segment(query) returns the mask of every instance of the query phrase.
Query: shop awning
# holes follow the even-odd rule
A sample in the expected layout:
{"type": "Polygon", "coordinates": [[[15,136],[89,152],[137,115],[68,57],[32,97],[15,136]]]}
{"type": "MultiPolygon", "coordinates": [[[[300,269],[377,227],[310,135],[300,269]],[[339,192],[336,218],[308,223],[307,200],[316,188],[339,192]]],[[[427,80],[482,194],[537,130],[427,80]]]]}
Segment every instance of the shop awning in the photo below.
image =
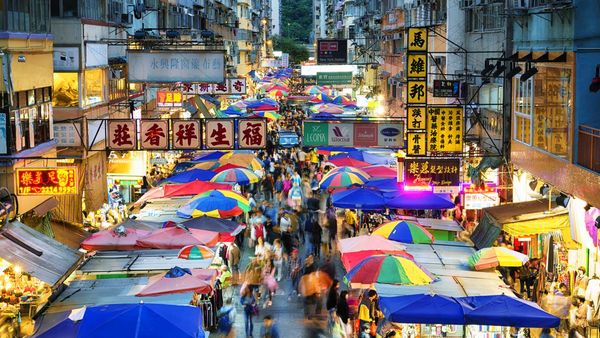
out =
{"type": "Polygon", "coordinates": [[[11,222],[0,229],[0,257],[13,264],[21,266],[24,271],[41,280],[53,286],[62,281],[71,272],[75,269],[83,255],[76,251],[19,222],[11,222]]]}
{"type": "Polygon", "coordinates": [[[502,230],[513,236],[524,236],[554,232],[560,232],[564,241],[570,246],[575,245],[570,236],[570,224],[568,216],[568,209],[559,207],[554,203],[551,204],[549,210],[548,200],[542,199],[533,201],[509,204],[484,209],[484,214],[481,221],[470,238],[479,249],[491,246],[502,230]]]}

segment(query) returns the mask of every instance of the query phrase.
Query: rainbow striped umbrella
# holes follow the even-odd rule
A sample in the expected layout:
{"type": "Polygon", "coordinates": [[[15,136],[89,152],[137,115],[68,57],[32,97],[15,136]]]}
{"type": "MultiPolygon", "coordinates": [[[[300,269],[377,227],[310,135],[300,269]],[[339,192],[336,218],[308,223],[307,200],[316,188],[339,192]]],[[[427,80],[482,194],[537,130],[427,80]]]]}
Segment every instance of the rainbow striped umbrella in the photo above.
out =
{"type": "Polygon", "coordinates": [[[305,88],[304,93],[308,95],[316,95],[321,93],[321,89],[320,87],[315,85],[312,85],[305,88]]]}
{"type": "Polygon", "coordinates": [[[238,193],[232,191],[222,190],[211,190],[196,196],[183,206],[178,209],[177,216],[185,218],[199,217],[204,215],[219,218],[227,218],[234,217],[250,210],[249,201],[238,193]]]}
{"type": "Polygon", "coordinates": [[[277,89],[268,92],[270,96],[275,97],[287,97],[289,94],[289,92],[284,90],[277,89]]]}
{"type": "Polygon", "coordinates": [[[266,118],[272,121],[280,119],[282,116],[274,111],[256,111],[258,112],[254,112],[251,114],[247,116],[249,117],[253,117],[266,118]]]}
{"type": "Polygon", "coordinates": [[[214,257],[215,253],[211,249],[206,246],[200,245],[190,245],[182,248],[179,252],[177,257],[181,259],[194,260],[200,260],[209,258],[214,257]]]}
{"type": "Polygon", "coordinates": [[[427,285],[433,282],[437,278],[410,258],[396,255],[376,255],[367,258],[356,265],[348,272],[344,278],[346,283],[370,284],[378,283],[385,284],[408,285],[427,285]]]}
{"type": "Polygon", "coordinates": [[[237,183],[241,185],[247,185],[251,183],[255,183],[259,181],[259,177],[253,172],[247,169],[243,168],[230,168],[222,171],[216,174],[211,180],[212,182],[227,183],[237,183]]]}
{"type": "Polygon", "coordinates": [[[430,244],[434,242],[433,235],[427,230],[417,223],[409,221],[399,220],[401,221],[394,221],[386,223],[374,230],[372,234],[381,236],[391,240],[404,243],[425,244],[430,244]]]}
{"type": "Polygon", "coordinates": [[[354,185],[362,185],[366,183],[370,177],[356,172],[346,171],[338,171],[329,174],[323,177],[319,184],[321,189],[334,188],[339,188],[346,187],[354,185]]]}
{"type": "Polygon", "coordinates": [[[340,166],[332,169],[324,176],[326,176],[339,172],[349,172],[357,174],[370,179],[370,175],[363,170],[355,167],[349,166],[340,166]]]}
{"type": "Polygon", "coordinates": [[[471,267],[477,270],[481,270],[493,268],[498,266],[507,267],[520,267],[529,260],[529,257],[519,252],[502,247],[492,247],[479,250],[469,257],[468,262],[471,267]]]}

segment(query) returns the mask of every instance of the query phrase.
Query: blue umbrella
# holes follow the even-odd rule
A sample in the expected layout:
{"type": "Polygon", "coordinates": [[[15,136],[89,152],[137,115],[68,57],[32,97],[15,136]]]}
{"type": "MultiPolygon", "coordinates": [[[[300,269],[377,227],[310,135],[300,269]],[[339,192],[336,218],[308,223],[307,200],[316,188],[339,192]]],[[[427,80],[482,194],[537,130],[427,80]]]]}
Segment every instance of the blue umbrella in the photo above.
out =
{"type": "Polygon", "coordinates": [[[437,194],[426,191],[396,191],[398,192],[384,193],[386,207],[390,208],[414,210],[445,209],[450,209],[455,207],[453,202],[437,194]]]}
{"type": "Polygon", "coordinates": [[[174,168],[172,172],[174,174],[176,174],[187,170],[200,162],[196,161],[185,161],[183,162],[179,162],[174,168]]]}
{"type": "Polygon", "coordinates": [[[240,116],[245,114],[242,110],[234,106],[229,106],[227,109],[223,110],[220,111],[223,113],[229,115],[235,115],[240,116]]]}
{"type": "Polygon", "coordinates": [[[209,181],[214,175],[215,177],[215,172],[209,170],[199,169],[190,169],[192,170],[185,171],[168,177],[160,182],[161,185],[168,182],[171,183],[187,183],[191,182],[195,180],[205,181],[209,181]]]}
{"type": "Polygon", "coordinates": [[[53,321],[54,326],[48,326],[49,322],[41,319],[39,327],[36,322],[36,333],[31,337],[38,338],[101,338],[108,337],[131,338],[160,338],[174,336],[184,338],[201,338],[205,337],[202,325],[202,311],[196,307],[185,305],[177,305],[141,303],[137,304],[114,304],[89,307],[84,310],[83,318],[77,322],[69,319],[70,311],[57,314],[53,321]],[[62,319],[57,324],[56,319],[62,319]]]}
{"type": "Polygon", "coordinates": [[[332,195],[332,199],[334,207],[366,210],[379,210],[385,208],[385,200],[381,192],[367,188],[356,188],[338,192],[337,192],[332,195]]]}
{"type": "Polygon", "coordinates": [[[213,151],[211,152],[205,153],[198,156],[194,158],[194,161],[200,162],[211,161],[220,159],[223,155],[227,154],[227,152],[217,151],[213,151]]]}
{"type": "Polygon", "coordinates": [[[314,120],[326,120],[339,119],[339,117],[329,113],[316,113],[312,115],[311,116],[310,118],[314,120]]]}
{"type": "Polygon", "coordinates": [[[399,190],[399,184],[395,178],[391,178],[387,179],[373,179],[366,183],[365,185],[366,187],[370,187],[378,190],[382,192],[395,192],[399,190]]]}
{"type": "Polygon", "coordinates": [[[457,300],[470,308],[465,311],[466,324],[489,325],[520,327],[524,327],[547,328],[558,327],[560,323],[560,319],[542,310],[536,303],[504,295],[493,295],[491,296],[479,296],[458,298],[457,300]]]}
{"type": "Polygon", "coordinates": [[[393,161],[394,162],[396,161],[391,158],[392,157],[388,157],[377,154],[372,153],[365,151],[358,150],[354,151],[351,151],[347,153],[343,154],[337,154],[330,157],[330,160],[338,158],[351,158],[362,161],[367,162],[373,165],[386,165],[393,161]]]}
{"type": "Polygon", "coordinates": [[[218,232],[234,233],[239,231],[241,228],[238,223],[234,221],[207,216],[202,216],[190,219],[182,223],[185,227],[190,228],[218,232]]]}
{"type": "Polygon", "coordinates": [[[418,294],[412,295],[389,297],[380,297],[379,304],[383,313],[388,320],[392,322],[403,323],[446,324],[464,325],[465,322],[463,305],[453,298],[441,295],[418,294]]]}

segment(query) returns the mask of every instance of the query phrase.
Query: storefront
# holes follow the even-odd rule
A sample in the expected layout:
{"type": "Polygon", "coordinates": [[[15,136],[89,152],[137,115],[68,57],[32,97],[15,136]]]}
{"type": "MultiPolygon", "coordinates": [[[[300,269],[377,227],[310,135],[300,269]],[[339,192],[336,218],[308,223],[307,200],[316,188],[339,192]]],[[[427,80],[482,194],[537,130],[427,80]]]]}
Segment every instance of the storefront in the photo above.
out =
{"type": "Polygon", "coordinates": [[[108,198],[109,204],[120,204],[125,205],[133,202],[142,196],[141,187],[143,183],[143,179],[146,175],[147,169],[147,151],[140,151],[118,152],[114,151],[110,153],[108,160],[107,176],[108,198]]]}

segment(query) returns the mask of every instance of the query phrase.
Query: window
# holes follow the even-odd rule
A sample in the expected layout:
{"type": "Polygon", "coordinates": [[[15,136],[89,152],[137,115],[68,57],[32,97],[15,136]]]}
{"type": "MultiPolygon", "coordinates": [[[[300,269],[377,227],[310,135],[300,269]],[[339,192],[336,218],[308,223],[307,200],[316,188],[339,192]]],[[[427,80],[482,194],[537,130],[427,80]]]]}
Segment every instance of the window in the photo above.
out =
{"type": "Polygon", "coordinates": [[[78,73],[74,72],[69,73],[54,73],[53,91],[52,100],[53,106],[58,107],[75,107],[79,106],[79,94],[78,73]]]}
{"type": "Polygon", "coordinates": [[[481,32],[496,31],[503,28],[504,24],[503,8],[503,4],[499,3],[495,3],[480,7],[467,8],[465,11],[466,15],[466,25],[465,25],[467,32],[481,32]]]}
{"type": "Polygon", "coordinates": [[[514,136],[515,140],[531,145],[532,144],[531,135],[531,121],[533,113],[533,77],[524,82],[521,82],[519,75],[513,79],[514,97],[513,101],[514,121],[514,136]]]}
{"type": "Polygon", "coordinates": [[[85,95],[83,103],[85,106],[94,104],[102,102],[104,99],[105,77],[105,69],[85,69],[85,95]]]}
{"type": "Polygon", "coordinates": [[[52,108],[50,103],[44,103],[39,106],[39,110],[35,108],[29,111],[33,113],[33,117],[31,120],[31,124],[33,128],[34,132],[34,145],[38,145],[48,141],[51,139],[50,126],[50,118],[52,114],[52,108]]]}
{"type": "Polygon", "coordinates": [[[32,0],[28,1],[16,0],[2,0],[0,4],[0,31],[26,32],[33,33],[46,33],[50,32],[49,0],[32,0]]]}
{"type": "Polygon", "coordinates": [[[392,49],[393,54],[400,54],[403,52],[404,46],[404,40],[401,36],[401,38],[393,40],[393,51],[392,49]]]}

